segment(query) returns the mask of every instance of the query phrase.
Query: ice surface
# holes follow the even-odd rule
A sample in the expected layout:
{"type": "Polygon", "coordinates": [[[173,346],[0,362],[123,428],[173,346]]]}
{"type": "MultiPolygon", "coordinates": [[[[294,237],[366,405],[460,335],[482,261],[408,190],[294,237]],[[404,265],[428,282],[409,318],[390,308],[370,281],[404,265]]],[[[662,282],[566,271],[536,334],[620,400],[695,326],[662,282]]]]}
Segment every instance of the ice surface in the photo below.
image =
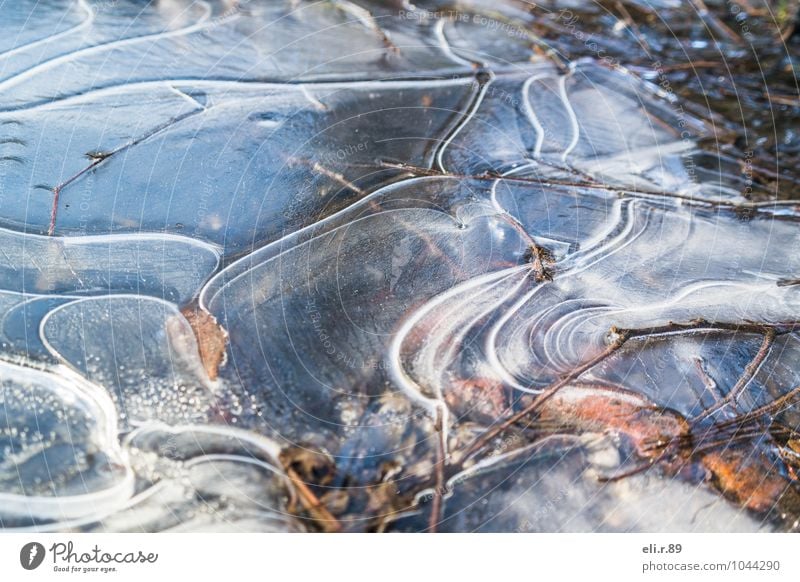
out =
{"type": "MultiPolygon", "coordinates": [[[[650,53],[667,43],[655,25],[635,34],[582,2],[553,2],[544,15],[522,2],[228,1],[0,3],[0,413],[0,526],[16,530],[159,531],[447,530],[452,531],[744,531],[796,529],[800,515],[797,315],[800,311],[798,203],[765,196],[776,176],[749,152],[746,132],[683,98],[650,53]],[[542,36],[554,29],[564,44],[582,46],[581,58],[568,58],[542,36]],[[616,31],[590,45],[574,31],[597,25],[616,31]],[[631,65],[601,54],[631,53],[631,65]]],[[[667,10],[683,35],[680,2],[628,2],[634,14],[667,10]]],[[[734,43],[718,20],[708,22],[727,43],[734,43]]]]}

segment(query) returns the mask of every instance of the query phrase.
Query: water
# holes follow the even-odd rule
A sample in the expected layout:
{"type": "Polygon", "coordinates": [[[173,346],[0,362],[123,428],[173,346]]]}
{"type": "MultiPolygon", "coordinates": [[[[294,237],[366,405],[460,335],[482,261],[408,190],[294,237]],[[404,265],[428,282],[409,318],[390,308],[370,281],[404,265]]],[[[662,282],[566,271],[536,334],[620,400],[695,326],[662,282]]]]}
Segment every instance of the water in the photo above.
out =
{"type": "Polygon", "coordinates": [[[798,164],[795,3],[712,3],[700,19],[694,3],[628,1],[603,11],[595,3],[399,2],[79,2],[0,3],[0,312],[0,525],[15,530],[224,531],[741,531],[797,529],[800,516],[797,314],[800,310],[800,236],[796,190],[798,164]]]}

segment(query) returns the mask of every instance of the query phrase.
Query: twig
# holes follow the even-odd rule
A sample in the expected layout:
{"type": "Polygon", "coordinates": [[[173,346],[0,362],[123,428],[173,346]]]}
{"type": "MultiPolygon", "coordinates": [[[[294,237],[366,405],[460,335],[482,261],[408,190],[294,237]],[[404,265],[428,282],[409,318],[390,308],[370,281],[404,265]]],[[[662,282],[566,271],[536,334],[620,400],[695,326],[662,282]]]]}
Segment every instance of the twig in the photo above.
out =
{"type": "Polygon", "coordinates": [[[598,477],[598,481],[605,483],[606,482],[615,482],[644,472],[655,466],[664,454],[663,452],[657,457],[635,466],[628,470],[612,474],[613,475],[606,475],[598,477]]]}
{"type": "Polygon", "coordinates": [[[698,14],[703,20],[707,22],[708,26],[729,39],[730,40],[739,44],[742,44],[742,38],[710,11],[704,0],[689,0],[694,6],[698,14]]]}
{"type": "Polygon", "coordinates": [[[638,40],[648,57],[652,58],[651,47],[644,36],[636,23],[628,11],[620,0],[615,0],[615,6],[622,16],[626,26],[638,40]]]}
{"type": "Polygon", "coordinates": [[[669,65],[663,65],[660,67],[662,71],[668,72],[688,69],[705,68],[716,68],[721,66],[720,62],[707,60],[701,60],[685,63],[680,63],[669,65]]]}
{"type": "Polygon", "coordinates": [[[61,192],[64,188],[77,180],[84,175],[118,154],[132,148],[150,138],[176,124],[206,109],[193,110],[175,117],[163,123],[158,125],[141,135],[136,137],[120,146],[107,152],[95,152],[88,154],[92,162],[53,188],[53,204],[51,210],[49,227],[48,228],[48,235],[53,236],[55,232],[58,205],[61,192]]]}
{"type": "Polygon", "coordinates": [[[519,412],[513,415],[494,427],[489,429],[477,437],[465,452],[465,458],[470,457],[494,438],[523,418],[535,412],[562,388],[577,378],[583,373],[605,359],[619,349],[627,341],[628,336],[623,332],[602,352],[587,362],[579,366],[565,376],[553,383],[534,399],[532,403],[519,412]]]}
{"type": "Polygon", "coordinates": [[[301,163],[310,166],[312,170],[329,178],[342,186],[347,188],[353,192],[360,196],[367,196],[366,192],[351,182],[342,174],[329,169],[318,162],[311,163],[310,161],[295,158],[289,161],[301,163]]]}
{"type": "MultiPolygon", "coordinates": [[[[446,177],[480,181],[493,181],[497,180],[537,185],[541,187],[559,186],[573,188],[583,188],[613,192],[621,196],[633,197],[638,196],[649,196],[673,199],[684,201],[694,204],[716,208],[728,208],[733,210],[746,209],[766,209],[778,206],[800,206],[797,200],[776,200],[765,202],[736,202],[724,200],[710,200],[702,199],[692,196],[663,191],[640,189],[633,190],[596,182],[573,182],[555,179],[528,178],[519,176],[511,176],[488,173],[480,174],[458,174],[399,163],[380,161],[377,167],[401,170],[415,176],[440,177],[446,177]]],[[[754,166],[754,170],[759,168],[754,166]]]]}
{"type": "Polygon", "coordinates": [[[633,329],[619,329],[613,326],[610,331],[615,337],[614,341],[602,352],[547,387],[530,405],[478,436],[466,450],[463,458],[469,458],[497,436],[527,416],[535,414],[545,402],[551,398],[560,390],[584,373],[616,352],[630,339],[650,336],[693,331],[704,329],[711,330],[755,332],[766,334],[772,329],[775,335],[788,333],[798,326],[797,322],[778,324],[760,324],[747,322],[735,324],[723,322],[709,322],[700,318],[686,323],[677,323],[671,322],[665,325],[633,329]]]}
{"type": "Polygon", "coordinates": [[[768,404],[763,405],[751,411],[740,416],[726,421],[716,426],[723,427],[732,426],[730,425],[745,423],[768,414],[773,415],[780,413],[794,404],[793,402],[784,407],[783,406],[795,397],[800,396],[800,384],[787,393],[768,404]]]}
{"type": "Polygon", "coordinates": [[[772,103],[776,103],[781,105],[785,105],[793,107],[800,107],[800,96],[796,96],[777,94],[772,94],[764,92],[764,97],[772,103]]]}
{"type": "Polygon", "coordinates": [[[313,519],[322,526],[325,531],[330,532],[338,532],[342,530],[341,524],[331,513],[307,485],[291,467],[287,467],[286,472],[288,477],[296,486],[301,503],[306,511],[310,514],[313,519]]]}
{"type": "Polygon", "coordinates": [[[442,424],[443,420],[440,411],[436,423],[437,443],[437,447],[436,451],[437,457],[434,468],[435,476],[435,486],[430,513],[428,531],[435,534],[438,525],[441,520],[442,508],[442,500],[445,484],[445,474],[444,469],[446,460],[445,457],[444,436],[442,424]]]}
{"type": "Polygon", "coordinates": [[[756,355],[745,368],[745,369],[737,382],[724,398],[712,406],[697,417],[692,422],[697,422],[708,417],[729,404],[735,404],[742,392],[753,377],[769,353],[776,336],[776,331],[771,328],[766,331],[761,345],[756,355]]]}

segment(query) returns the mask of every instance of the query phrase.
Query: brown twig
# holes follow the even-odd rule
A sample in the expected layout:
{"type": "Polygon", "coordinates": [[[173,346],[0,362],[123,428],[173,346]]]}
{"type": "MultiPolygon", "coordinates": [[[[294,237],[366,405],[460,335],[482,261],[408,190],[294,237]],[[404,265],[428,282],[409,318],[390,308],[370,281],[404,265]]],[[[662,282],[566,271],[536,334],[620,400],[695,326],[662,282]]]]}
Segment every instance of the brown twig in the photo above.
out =
{"type": "Polygon", "coordinates": [[[730,40],[739,44],[743,43],[742,38],[728,26],[721,21],[718,17],[713,14],[703,0],[689,0],[694,6],[699,16],[706,22],[708,26],[729,39],[730,40]]]}
{"type": "Polygon", "coordinates": [[[783,411],[795,403],[787,404],[784,408],[784,404],[788,403],[794,398],[800,396],[800,385],[780,397],[769,403],[756,408],[740,416],[723,422],[716,426],[723,427],[745,423],[751,420],[759,418],[768,414],[775,415],[783,411]]]}
{"type": "MultiPolygon", "coordinates": [[[[789,206],[793,207],[799,205],[796,200],[775,200],[767,202],[736,202],[725,200],[707,200],[688,195],[684,195],[671,192],[641,189],[631,190],[612,185],[595,182],[577,182],[554,179],[529,178],[518,176],[504,176],[490,173],[478,174],[459,174],[404,164],[381,161],[377,165],[382,168],[402,170],[413,176],[458,178],[467,180],[486,181],[495,181],[499,180],[524,184],[534,184],[541,187],[559,187],[582,188],[613,192],[621,196],[651,196],[679,200],[698,205],[716,208],[728,208],[733,210],[746,209],[768,209],[775,206],[789,206]]],[[[754,165],[753,170],[761,169],[754,165]]]]}
{"type": "Polygon", "coordinates": [[[798,326],[797,322],[778,324],[763,324],[746,322],[734,324],[725,322],[709,322],[700,318],[686,323],[669,323],[664,325],[632,329],[620,329],[612,327],[610,332],[615,338],[602,352],[554,382],[538,395],[530,405],[479,435],[465,451],[464,458],[469,458],[500,434],[527,416],[535,415],[544,403],[551,398],[560,390],[587,371],[613,354],[631,339],[659,335],[701,330],[712,330],[748,332],[767,334],[771,329],[775,335],[788,333],[798,326]]]}
{"type": "Polygon", "coordinates": [[[343,174],[334,171],[329,169],[317,162],[312,163],[301,160],[302,163],[305,163],[310,166],[312,170],[327,177],[350,190],[360,196],[367,196],[366,192],[345,178],[343,174]]]}
{"type": "Polygon", "coordinates": [[[740,395],[757,371],[768,355],[776,337],[776,330],[771,328],[766,330],[762,343],[755,357],[751,360],[734,386],[723,399],[716,403],[692,421],[697,422],[708,417],[727,405],[731,404],[735,405],[740,395]]]}
{"type": "Polygon", "coordinates": [[[657,457],[653,458],[630,469],[609,475],[603,475],[598,477],[598,481],[605,483],[606,482],[613,482],[621,480],[644,472],[655,466],[664,454],[664,451],[657,457]]]}
{"type": "Polygon", "coordinates": [[[86,174],[120,153],[132,148],[148,139],[195,114],[206,109],[193,110],[175,117],[150,129],[150,130],[107,152],[91,152],[86,155],[93,161],[86,166],[53,188],[53,199],[48,230],[48,235],[53,236],[55,232],[59,199],[62,190],[86,174]]]}
{"type": "Polygon", "coordinates": [[[289,467],[286,470],[286,474],[296,487],[300,501],[304,508],[315,521],[327,532],[338,532],[342,531],[341,523],[330,512],[308,486],[299,476],[293,468],[289,467]]]}
{"type": "Polygon", "coordinates": [[[428,531],[435,534],[438,525],[441,520],[442,510],[442,500],[444,492],[445,482],[445,465],[446,459],[442,416],[440,411],[436,423],[437,448],[436,449],[437,458],[434,466],[435,480],[435,486],[430,513],[428,531]]]}
{"type": "Polygon", "coordinates": [[[669,65],[662,65],[660,70],[667,72],[677,71],[681,70],[703,68],[716,68],[721,66],[721,62],[706,60],[701,60],[685,63],[680,63],[669,65]]]}
{"type": "Polygon", "coordinates": [[[637,39],[644,50],[648,57],[652,58],[651,47],[644,36],[629,12],[620,0],[615,0],[614,4],[622,17],[625,25],[637,39]]]}
{"type": "Polygon", "coordinates": [[[497,436],[523,418],[534,413],[548,400],[562,388],[577,378],[586,371],[612,354],[622,346],[629,339],[623,332],[602,352],[587,362],[579,366],[566,375],[553,383],[537,396],[532,403],[519,412],[513,415],[494,427],[489,429],[477,437],[465,452],[465,458],[470,457],[497,436]]]}
{"type": "Polygon", "coordinates": [[[779,94],[772,94],[764,92],[764,97],[772,103],[776,103],[781,105],[785,105],[793,107],[800,107],[800,96],[785,95],[779,94]]]}

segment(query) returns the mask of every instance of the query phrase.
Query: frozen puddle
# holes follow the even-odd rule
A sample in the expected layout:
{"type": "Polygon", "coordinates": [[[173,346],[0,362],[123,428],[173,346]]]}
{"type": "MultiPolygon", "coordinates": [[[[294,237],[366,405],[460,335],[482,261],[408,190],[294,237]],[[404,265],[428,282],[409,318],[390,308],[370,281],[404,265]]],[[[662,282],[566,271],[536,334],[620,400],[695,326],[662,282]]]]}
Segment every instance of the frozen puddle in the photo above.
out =
{"type": "Polygon", "coordinates": [[[457,10],[429,1],[413,10],[349,2],[113,2],[19,2],[0,5],[0,271],[0,497],[0,525],[11,530],[184,531],[420,531],[743,531],[796,529],[800,513],[800,335],[800,210],[795,202],[754,201],[745,195],[749,180],[731,152],[715,149],[718,127],[681,106],[677,96],[593,56],[566,62],[537,45],[536,17],[513,3],[465,2],[457,10]]]}

